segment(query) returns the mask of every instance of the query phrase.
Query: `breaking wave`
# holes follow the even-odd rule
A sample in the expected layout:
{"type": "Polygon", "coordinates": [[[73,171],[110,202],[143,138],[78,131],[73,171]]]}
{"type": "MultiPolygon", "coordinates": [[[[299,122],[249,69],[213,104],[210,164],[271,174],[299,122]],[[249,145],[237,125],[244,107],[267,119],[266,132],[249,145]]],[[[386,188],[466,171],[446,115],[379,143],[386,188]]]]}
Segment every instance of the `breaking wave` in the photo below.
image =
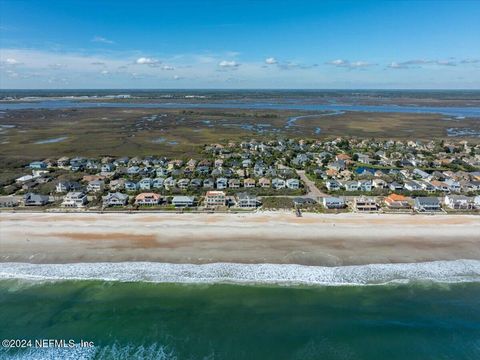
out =
{"type": "Polygon", "coordinates": [[[13,360],[24,360],[28,359],[43,360],[88,360],[92,359],[99,360],[143,360],[147,359],[166,360],[176,360],[177,358],[173,351],[168,350],[165,346],[156,344],[146,345],[132,345],[134,344],[121,345],[116,343],[106,346],[85,348],[84,347],[64,348],[30,348],[22,350],[13,349],[14,351],[8,350],[4,348],[0,348],[0,360],[4,359],[13,360]]]}
{"type": "Polygon", "coordinates": [[[417,263],[383,264],[375,264],[351,266],[328,267],[287,264],[242,264],[238,263],[180,264],[144,262],[95,263],[55,264],[0,263],[0,279],[53,280],[96,280],[130,282],[179,283],[204,283],[266,284],[289,285],[316,285],[329,286],[352,285],[379,285],[389,283],[404,283],[420,281],[428,281],[446,283],[469,282],[480,282],[480,260],[454,260],[417,263]]]}

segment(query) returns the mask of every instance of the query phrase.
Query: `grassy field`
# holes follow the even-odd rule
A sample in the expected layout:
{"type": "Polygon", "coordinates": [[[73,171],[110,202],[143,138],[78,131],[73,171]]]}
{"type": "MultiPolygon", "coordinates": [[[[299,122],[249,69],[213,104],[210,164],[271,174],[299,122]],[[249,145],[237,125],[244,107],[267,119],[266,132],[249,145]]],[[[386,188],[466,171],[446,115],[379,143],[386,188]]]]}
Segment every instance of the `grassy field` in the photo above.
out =
{"type": "MultiPolygon", "coordinates": [[[[446,128],[465,128],[480,131],[480,122],[474,119],[448,120],[443,116],[431,114],[368,113],[352,112],[330,116],[313,116],[298,119],[292,126],[286,126],[290,117],[316,114],[311,112],[292,111],[256,110],[215,110],[211,109],[193,110],[96,108],[91,109],[37,110],[7,111],[0,120],[0,167],[11,169],[16,165],[36,159],[57,158],[64,156],[78,156],[97,157],[106,155],[117,156],[133,156],[160,155],[185,158],[201,156],[200,151],[202,144],[232,140],[275,138],[279,136],[314,139],[337,136],[349,136],[404,139],[418,139],[447,138],[446,128]]],[[[469,140],[479,141],[478,137],[469,140]]]]}

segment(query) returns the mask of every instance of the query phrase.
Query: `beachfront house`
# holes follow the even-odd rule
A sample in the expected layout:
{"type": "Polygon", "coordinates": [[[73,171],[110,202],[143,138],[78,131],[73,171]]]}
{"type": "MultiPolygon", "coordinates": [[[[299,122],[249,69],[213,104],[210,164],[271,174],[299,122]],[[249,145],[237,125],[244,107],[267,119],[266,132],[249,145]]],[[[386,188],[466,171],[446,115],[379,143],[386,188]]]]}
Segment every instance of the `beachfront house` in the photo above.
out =
{"type": "Polygon", "coordinates": [[[340,197],[326,197],[322,198],[322,203],[325,208],[330,209],[340,209],[345,208],[346,204],[344,199],[340,197]]]}
{"type": "Polygon", "coordinates": [[[31,193],[26,193],[28,194],[25,194],[23,199],[25,207],[26,206],[43,206],[49,203],[49,196],[31,193]]]}
{"type": "Polygon", "coordinates": [[[474,206],[476,209],[480,209],[480,196],[475,196],[473,201],[474,205],[474,206]]]}
{"type": "Polygon", "coordinates": [[[419,212],[433,212],[440,211],[441,209],[441,205],[439,200],[435,197],[416,197],[414,203],[414,209],[419,212]]]}
{"type": "Polygon", "coordinates": [[[10,196],[0,196],[0,208],[10,208],[18,206],[22,197],[20,196],[8,195],[10,196]]]}
{"type": "Polygon", "coordinates": [[[128,200],[128,195],[118,192],[114,192],[116,193],[109,193],[105,196],[102,197],[103,206],[106,207],[119,206],[123,206],[127,204],[128,200]]]}
{"type": "Polygon", "coordinates": [[[378,210],[378,206],[374,198],[370,197],[362,196],[354,198],[354,208],[356,211],[363,212],[369,212],[376,211],[378,210]]]}
{"type": "Polygon", "coordinates": [[[174,205],[176,207],[189,207],[194,206],[195,202],[195,197],[191,196],[174,196],[172,199],[172,205],[174,205]]]}
{"type": "Polygon", "coordinates": [[[208,191],[205,196],[205,206],[208,207],[225,206],[226,198],[225,192],[221,191],[208,191]]]}
{"type": "Polygon", "coordinates": [[[411,207],[409,202],[407,198],[405,196],[393,193],[386,197],[384,200],[386,206],[391,209],[408,209],[411,207]]]}
{"type": "Polygon", "coordinates": [[[464,210],[473,209],[474,207],[474,203],[473,198],[462,195],[452,195],[448,194],[450,195],[445,196],[444,201],[445,204],[448,208],[458,210],[464,210]]]}
{"type": "Polygon", "coordinates": [[[86,193],[81,191],[76,191],[78,192],[71,192],[67,193],[63,199],[61,206],[63,207],[74,208],[80,208],[84,207],[87,203],[88,202],[86,193]]]}
{"type": "Polygon", "coordinates": [[[135,198],[135,204],[141,206],[152,206],[160,204],[161,200],[161,195],[154,193],[139,193],[135,198]]]}
{"type": "Polygon", "coordinates": [[[236,194],[236,202],[238,207],[243,208],[255,208],[261,204],[258,200],[256,195],[249,194],[244,192],[236,194]]]}

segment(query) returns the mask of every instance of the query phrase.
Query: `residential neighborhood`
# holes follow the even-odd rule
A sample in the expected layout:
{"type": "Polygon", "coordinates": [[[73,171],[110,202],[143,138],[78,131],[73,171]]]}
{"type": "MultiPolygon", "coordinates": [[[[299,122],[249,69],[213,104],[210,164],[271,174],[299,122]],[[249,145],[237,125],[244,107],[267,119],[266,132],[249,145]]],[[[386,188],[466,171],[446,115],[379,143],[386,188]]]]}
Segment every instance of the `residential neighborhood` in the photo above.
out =
{"type": "Polygon", "coordinates": [[[434,141],[429,142],[346,138],[337,138],[323,141],[282,139],[219,143],[206,145],[196,158],[185,159],[156,156],[115,158],[107,156],[95,159],[78,156],[73,158],[62,156],[57,159],[39,159],[25,165],[24,174],[2,187],[1,207],[46,206],[51,208],[108,210],[125,208],[130,210],[191,208],[209,210],[299,208],[315,211],[321,210],[367,212],[387,211],[392,212],[425,212],[460,211],[477,212],[480,208],[480,146],[463,141],[454,142],[434,141]]]}

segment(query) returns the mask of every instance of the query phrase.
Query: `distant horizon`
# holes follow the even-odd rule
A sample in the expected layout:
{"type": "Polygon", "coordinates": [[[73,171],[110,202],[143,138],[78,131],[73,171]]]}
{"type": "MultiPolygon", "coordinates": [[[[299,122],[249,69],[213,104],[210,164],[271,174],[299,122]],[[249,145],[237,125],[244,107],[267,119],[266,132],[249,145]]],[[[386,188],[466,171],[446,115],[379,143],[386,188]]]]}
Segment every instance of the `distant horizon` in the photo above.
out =
{"type": "Polygon", "coordinates": [[[442,92],[449,91],[453,92],[458,91],[463,91],[480,92],[480,88],[437,88],[359,88],[189,88],[184,88],[12,88],[4,89],[0,88],[0,92],[17,91],[416,91],[420,92],[423,91],[442,92]]]}
{"type": "Polygon", "coordinates": [[[114,7],[108,2],[87,3],[79,0],[60,1],[0,0],[2,15],[0,19],[0,88],[7,89],[159,89],[344,89],[455,90],[480,89],[480,28],[479,24],[480,2],[466,0],[450,1],[430,0],[366,1],[300,0],[233,2],[180,0],[176,2],[148,1],[136,4],[126,0],[117,0],[114,7]]]}

